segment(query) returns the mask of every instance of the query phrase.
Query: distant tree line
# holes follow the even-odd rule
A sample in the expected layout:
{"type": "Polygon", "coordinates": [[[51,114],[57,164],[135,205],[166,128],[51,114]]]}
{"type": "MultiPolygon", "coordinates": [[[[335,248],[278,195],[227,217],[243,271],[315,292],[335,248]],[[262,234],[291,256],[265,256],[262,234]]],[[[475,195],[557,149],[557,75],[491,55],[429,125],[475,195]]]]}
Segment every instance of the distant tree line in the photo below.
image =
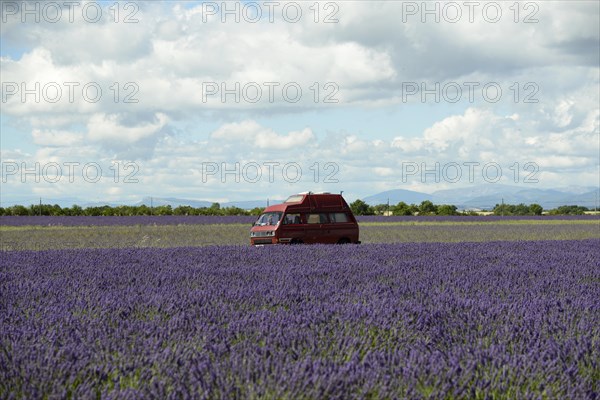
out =
{"type": "MultiPolygon", "coordinates": [[[[539,204],[532,204],[528,206],[522,203],[517,205],[502,204],[498,204],[494,207],[493,211],[495,215],[541,215],[544,210],[539,204]]],[[[581,215],[590,210],[586,207],[573,205],[564,205],[547,211],[549,215],[581,215]]]]}
{"type": "MultiPolygon", "coordinates": [[[[219,203],[214,203],[209,207],[178,206],[174,208],[170,205],[165,205],[150,207],[146,205],[130,206],[125,205],[117,206],[94,206],[83,208],[77,205],[70,207],[62,207],[55,205],[46,204],[26,206],[18,205],[4,208],[0,207],[0,216],[33,216],[37,215],[50,216],[125,216],[148,215],[200,215],[223,216],[260,215],[264,209],[258,207],[250,210],[246,210],[238,207],[221,207],[219,203]]],[[[349,204],[355,215],[394,215],[399,216],[422,215],[478,215],[473,211],[467,211],[459,212],[456,206],[446,204],[436,205],[427,199],[418,205],[401,202],[395,205],[380,204],[372,206],[359,199],[349,204]]],[[[505,204],[498,204],[492,209],[493,215],[541,215],[544,210],[539,204],[532,204],[528,205],[522,204],[515,205],[505,204]]],[[[589,210],[585,207],[573,205],[564,205],[548,211],[550,215],[580,215],[589,210]]]]}
{"type": "Polygon", "coordinates": [[[221,207],[219,203],[214,203],[209,207],[178,206],[174,208],[170,205],[165,205],[150,207],[146,205],[130,206],[125,205],[117,206],[111,206],[107,205],[99,206],[94,206],[83,208],[77,205],[70,207],[61,207],[57,204],[53,205],[48,204],[25,206],[21,205],[17,205],[5,208],[0,207],[0,215],[9,216],[34,216],[38,215],[49,216],[128,216],[151,215],[200,215],[223,216],[254,215],[260,215],[264,208],[255,208],[251,210],[247,210],[236,207],[221,207]]]}
{"type": "Polygon", "coordinates": [[[351,209],[355,215],[395,215],[399,216],[422,215],[461,215],[462,213],[458,212],[456,206],[452,205],[436,205],[428,200],[423,201],[420,205],[411,204],[409,205],[404,202],[400,202],[396,205],[380,204],[372,206],[359,199],[350,204],[351,209]]]}
{"type": "MultiPolygon", "coordinates": [[[[412,204],[409,205],[403,201],[395,205],[381,204],[372,206],[359,199],[350,204],[351,209],[355,215],[394,215],[399,216],[422,215],[477,215],[476,211],[458,211],[456,206],[447,204],[437,205],[428,200],[423,201],[420,205],[412,204]]],[[[534,203],[529,205],[521,204],[516,205],[504,204],[498,204],[491,210],[494,215],[503,215],[510,216],[541,215],[544,210],[542,206],[534,203]]],[[[555,215],[582,215],[589,208],[578,206],[568,206],[564,205],[552,210],[548,210],[548,214],[555,215]]]]}

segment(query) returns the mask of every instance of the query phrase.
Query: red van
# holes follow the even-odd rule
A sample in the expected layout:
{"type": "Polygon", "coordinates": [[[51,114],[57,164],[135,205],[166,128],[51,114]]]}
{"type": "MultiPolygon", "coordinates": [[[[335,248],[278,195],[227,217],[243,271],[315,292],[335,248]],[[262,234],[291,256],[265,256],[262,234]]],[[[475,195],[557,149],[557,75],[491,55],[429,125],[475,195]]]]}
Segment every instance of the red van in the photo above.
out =
{"type": "Polygon", "coordinates": [[[290,196],[284,203],[271,206],[266,208],[258,219],[253,225],[250,232],[250,245],[316,243],[335,243],[339,244],[354,243],[359,243],[359,228],[353,213],[341,194],[319,193],[308,192],[290,196]]]}

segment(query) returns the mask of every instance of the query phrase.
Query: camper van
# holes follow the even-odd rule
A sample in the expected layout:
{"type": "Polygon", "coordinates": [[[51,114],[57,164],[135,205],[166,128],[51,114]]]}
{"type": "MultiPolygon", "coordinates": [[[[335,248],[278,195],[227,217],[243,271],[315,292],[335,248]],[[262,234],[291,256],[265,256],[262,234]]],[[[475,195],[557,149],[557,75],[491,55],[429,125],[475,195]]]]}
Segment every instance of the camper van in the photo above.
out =
{"type": "Polygon", "coordinates": [[[250,245],[285,244],[300,244],[327,243],[336,244],[359,243],[359,228],[356,220],[349,206],[340,194],[306,192],[290,196],[285,202],[267,207],[253,225],[250,232],[250,245]]]}

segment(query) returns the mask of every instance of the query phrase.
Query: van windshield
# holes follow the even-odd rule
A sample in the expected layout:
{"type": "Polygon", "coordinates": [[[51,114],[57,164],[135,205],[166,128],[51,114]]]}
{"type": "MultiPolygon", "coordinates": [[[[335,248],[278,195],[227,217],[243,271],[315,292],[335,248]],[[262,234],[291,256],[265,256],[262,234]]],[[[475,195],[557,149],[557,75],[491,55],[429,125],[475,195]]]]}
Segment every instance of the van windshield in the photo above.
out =
{"type": "Polygon", "coordinates": [[[254,225],[257,226],[264,226],[277,225],[279,222],[283,213],[281,212],[269,212],[261,215],[255,223],[254,225]]]}

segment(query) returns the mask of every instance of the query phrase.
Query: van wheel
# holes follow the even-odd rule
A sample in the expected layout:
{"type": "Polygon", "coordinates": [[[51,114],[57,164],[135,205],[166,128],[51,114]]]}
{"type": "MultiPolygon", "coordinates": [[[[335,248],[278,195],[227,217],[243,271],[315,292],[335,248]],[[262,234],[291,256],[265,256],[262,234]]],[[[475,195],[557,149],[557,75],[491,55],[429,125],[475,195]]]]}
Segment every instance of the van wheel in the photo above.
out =
{"type": "Polygon", "coordinates": [[[304,243],[299,239],[292,239],[290,243],[290,244],[295,245],[304,243]]]}
{"type": "Polygon", "coordinates": [[[338,240],[337,244],[349,244],[350,242],[351,241],[347,238],[342,238],[338,240]]]}

